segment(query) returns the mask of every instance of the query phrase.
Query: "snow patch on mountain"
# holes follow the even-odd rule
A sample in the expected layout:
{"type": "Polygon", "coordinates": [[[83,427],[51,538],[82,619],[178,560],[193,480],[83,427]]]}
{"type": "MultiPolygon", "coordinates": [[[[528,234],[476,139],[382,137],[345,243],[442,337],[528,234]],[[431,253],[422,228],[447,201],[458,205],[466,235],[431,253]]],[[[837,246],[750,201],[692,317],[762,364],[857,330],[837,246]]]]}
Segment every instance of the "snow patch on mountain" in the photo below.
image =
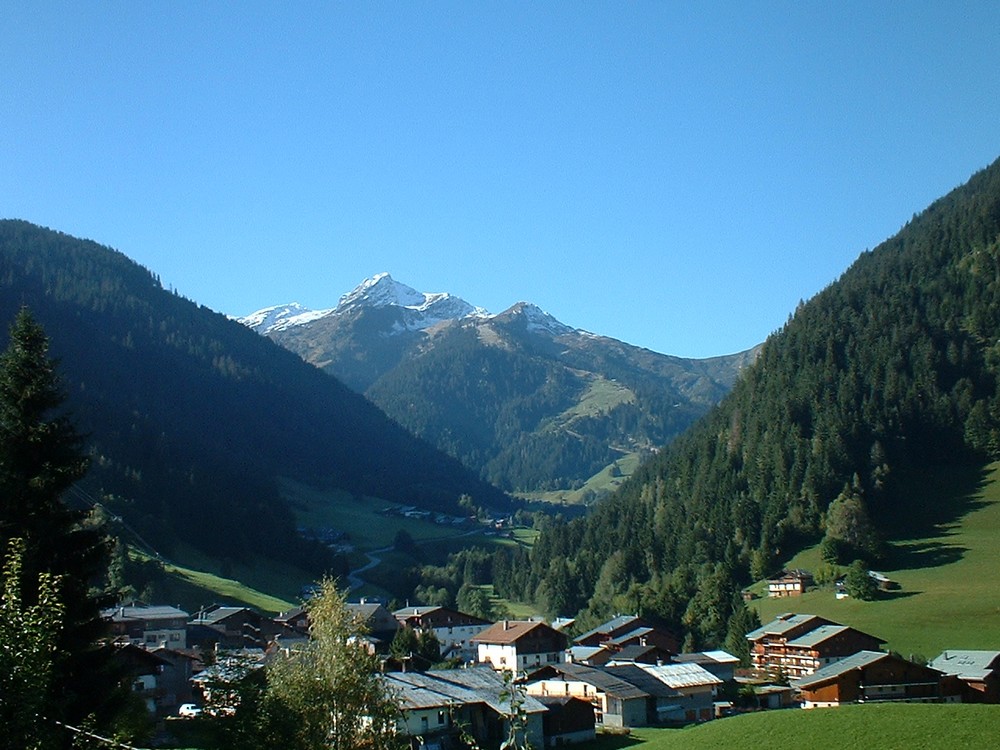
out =
{"type": "Polygon", "coordinates": [[[311,310],[296,302],[265,308],[238,319],[241,323],[258,332],[265,335],[271,332],[284,330],[291,327],[305,324],[329,314],[332,310],[311,310]]]}
{"type": "Polygon", "coordinates": [[[505,315],[518,315],[524,318],[527,330],[533,333],[543,333],[553,336],[557,336],[576,332],[578,330],[564,324],[534,304],[525,302],[518,302],[507,311],[505,315]]]}

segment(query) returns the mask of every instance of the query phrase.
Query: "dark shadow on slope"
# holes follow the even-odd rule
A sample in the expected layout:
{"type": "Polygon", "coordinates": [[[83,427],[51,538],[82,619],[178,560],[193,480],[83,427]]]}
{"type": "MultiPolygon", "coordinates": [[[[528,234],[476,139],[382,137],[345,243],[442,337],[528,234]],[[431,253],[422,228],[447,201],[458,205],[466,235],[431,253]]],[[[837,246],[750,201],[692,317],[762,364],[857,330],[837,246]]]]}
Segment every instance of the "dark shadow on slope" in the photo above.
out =
{"type": "Polygon", "coordinates": [[[885,559],[879,564],[887,571],[937,567],[957,562],[969,549],[959,544],[949,544],[947,538],[956,534],[955,528],[965,516],[985,506],[981,493],[986,481],[987,471],[985,466],[955,466],[933,467],[910,471],[897,485],[893,493],[896,499],[883,519],[883,532],[889,543],[885,559]]]}

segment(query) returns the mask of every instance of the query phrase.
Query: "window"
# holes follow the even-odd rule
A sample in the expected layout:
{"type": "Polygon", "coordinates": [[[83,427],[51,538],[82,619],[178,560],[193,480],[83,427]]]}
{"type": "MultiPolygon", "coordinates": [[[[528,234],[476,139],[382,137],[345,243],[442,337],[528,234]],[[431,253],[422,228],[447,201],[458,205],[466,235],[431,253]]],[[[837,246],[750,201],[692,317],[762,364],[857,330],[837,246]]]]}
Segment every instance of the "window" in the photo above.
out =
{"type": "Polygon", "coordinates": [[[444,711],[439,709],[438,714],[438,725],[444,725],[446,720],[445,718],[446,716],[444,711]]]}

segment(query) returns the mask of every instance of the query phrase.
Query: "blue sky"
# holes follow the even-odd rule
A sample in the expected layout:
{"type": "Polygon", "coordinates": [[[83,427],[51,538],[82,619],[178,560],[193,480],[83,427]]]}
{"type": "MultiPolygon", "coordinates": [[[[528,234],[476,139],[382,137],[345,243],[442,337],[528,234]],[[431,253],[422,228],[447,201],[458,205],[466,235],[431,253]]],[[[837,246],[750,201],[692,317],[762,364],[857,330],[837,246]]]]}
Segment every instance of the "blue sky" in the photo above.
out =
{"type": "Polygon", "coordinates": [[[672,355],[711,356],[747,349],[781,326],[797,305],[836,279],[860,253],[895,233],[914,214],[1000,155],[1000,2],[661,2],[204,3],[176,2],[6,2],[0,19],[0,212],[121,249],[196,302],[234,316],[285,301],[326,308],[366,277],[382,271],[422,291],[449,291],[497,313],[521,299],[534,302],[566,323],[672,355]]]}

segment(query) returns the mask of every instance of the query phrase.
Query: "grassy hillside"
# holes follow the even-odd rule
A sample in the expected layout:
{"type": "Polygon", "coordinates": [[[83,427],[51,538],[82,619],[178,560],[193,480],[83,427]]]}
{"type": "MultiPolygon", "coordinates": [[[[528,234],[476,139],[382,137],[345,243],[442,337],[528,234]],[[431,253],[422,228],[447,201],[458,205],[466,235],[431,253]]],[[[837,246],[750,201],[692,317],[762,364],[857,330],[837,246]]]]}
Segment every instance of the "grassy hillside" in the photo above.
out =
{"type": "MultiPolygon", "coordinates": [[[[873,602],[836,600],[831,589],[819,589],[794,600],[758,600],[755,605],[764,623],[783,611],[814,612],[889,640],[887,648],[906,654],[919,654],[932,658],[946,649],[1000,649],[1000,567],[997,563],[996,541],[1000,536],[1000,463],[993,463],[980,473],[965,469],[927,471],[913,478],[908,487],[914,512],[898,520],[886,560],[881,568],[901,584],[901,589],[873,602]],[[935,522],[931,519],[943,508],[954,508],[953,512],[935,522]]],[[[815,547],[794,556],[788,566],[814,570],[821,560],[815,547]]]]}
{"type": "Polygon", "coordinates": [[[713,750],[717,748],[738,748],[745,750],[803,747],[812,750],[839,750],[856,747],[872,750],[943,750],[991,745],[1000,734],[1000,711],[997,706],[974,705],[879,704],[807,711],[794,709],[759,713],[725,719],[681,730],[640,730],[628,739],[609,739],[593,746],[612,748],[634,747],[640,750],[713,750]]]}

